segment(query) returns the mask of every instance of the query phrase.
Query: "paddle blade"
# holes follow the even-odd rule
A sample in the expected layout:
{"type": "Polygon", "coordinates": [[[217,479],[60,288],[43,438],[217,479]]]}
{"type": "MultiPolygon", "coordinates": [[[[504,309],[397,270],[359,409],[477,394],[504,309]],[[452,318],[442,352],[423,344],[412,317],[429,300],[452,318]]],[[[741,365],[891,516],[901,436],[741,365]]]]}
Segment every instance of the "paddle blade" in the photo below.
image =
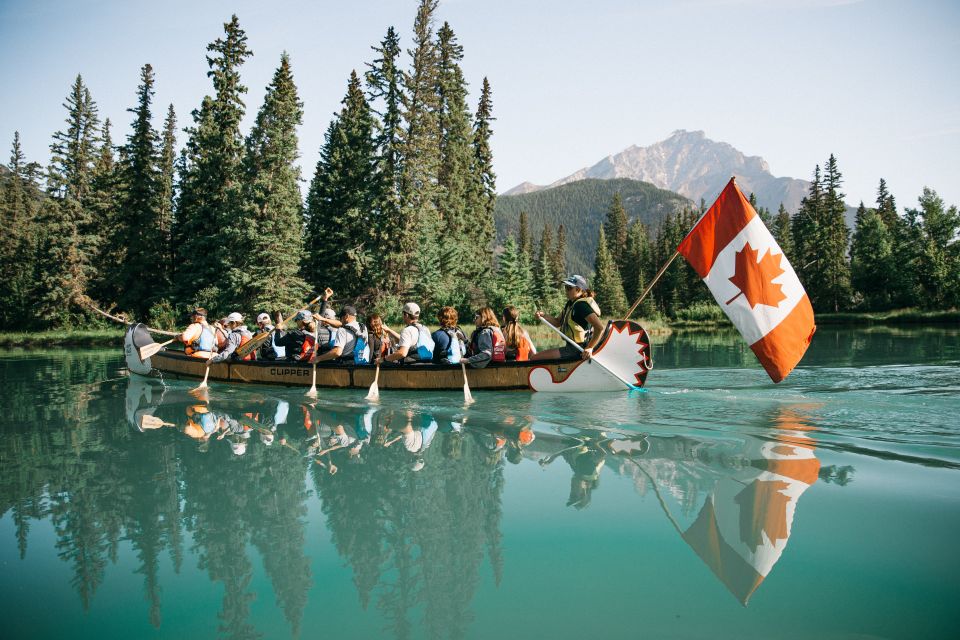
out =
{"type": "Polygon", "coordinates": [[[207,388],[207,381],[210,369],[209,363],[205,370],[205,374],[202,381],[200,385],[193,390],[196,391],[207,388]]]}
{"type": "Polygon", "coordinates": [[[174,339],[161,343],[153,343],[144,346],[139,349],[139,356],[141,361],[143,361],[159,352],[175,340],[174,339]]]}
{"type": "Polygon", "coordinates": [[[271,332],[262,332],[243,344],[236,348],[235,353],[240,358],[246,357],[248,355],[265,343],[271,337],[271,332]]]}
{"type": "Polygon", "coordinates": [[[472,405],[475,401],[470,390],[466,373],[465,365],[461,361],[461,366],[463,375],[464,383],[463,389],[464,393],[464,401],[465,405],[472,405]]]}
{"type": "Polygon", "coordinates": [[[380,398],[379,390],[377,381],[375,380],[371,385],[369,389],[368,393],[365,399],[371,402],[379,402],[380,398]]]}
{"type": "Polygon", "coordinates": [[[141,425],[142,429],[154,429],[169,426],[176,426],[172,423],[166,422],[156,416],[150,415],[144,415],[141,419],[141,425]]]}
{"type": "Polygon", "coordinates": [[[316,378],[316,365],[314,362],[312,373],[312,385],[310,389],[304,394],[307,396],[313,398],[317,397],[316,378]]]}

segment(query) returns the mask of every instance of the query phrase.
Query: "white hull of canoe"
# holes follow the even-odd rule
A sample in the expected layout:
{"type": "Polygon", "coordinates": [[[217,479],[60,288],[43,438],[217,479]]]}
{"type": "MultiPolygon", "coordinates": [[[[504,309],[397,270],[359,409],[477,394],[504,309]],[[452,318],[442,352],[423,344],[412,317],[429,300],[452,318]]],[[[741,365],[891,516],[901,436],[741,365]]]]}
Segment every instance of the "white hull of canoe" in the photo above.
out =
{"type": "MultiPolygon", "coordinates": [[[[643,386],[651,364],[649,339],[646,332],[639,324],[629,321],[611,322],[591,361],[559,361],[511,362],[491,364],[482,369],[466,368],[470,390],[527,390],[547,392],[620,391],[643,386]]],[[[145,326],[137,324],[127,330],[124,346],[126,363],[131,372],[146,376],[180,379],[203,379],[206,369],[206,361],[185,355],[182,351],[164,350],[144,360],[139,358],[139,349],[154,342],[145,326]]],[[[210,365],[208,381],[310,387],[314,368],[309,364],[286,361],[228,361],[210,365]]],[[[427,364],[401,365],[382,365],[377,386],[381,389],[432,390],[460,390],[465,382],[460,366],[427,364]]],[[[335,364],[322,363],[316,367],[316,387],[368,389],[374,380],[375,368],[371,365],[335,364]]]]}

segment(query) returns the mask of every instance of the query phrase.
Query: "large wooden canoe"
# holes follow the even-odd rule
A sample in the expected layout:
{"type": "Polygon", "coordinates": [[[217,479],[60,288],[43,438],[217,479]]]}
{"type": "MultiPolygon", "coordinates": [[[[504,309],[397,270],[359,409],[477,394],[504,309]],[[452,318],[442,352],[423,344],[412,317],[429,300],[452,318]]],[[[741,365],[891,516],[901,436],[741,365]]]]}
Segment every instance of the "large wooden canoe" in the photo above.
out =
{"type": "MultiPolygon", "coordinates": [[[[642,387],[651,366],[650,344],[646,331],[637,323],[630,321],[614,321],[609,323],[592,361],[548,360],[542,361],[493,363],[482,369],[466,368],[471,390],[524,390],[561,392],[584,391],[619,391],[642,387]]],[[[145,376],[192,379],[203,379],[206,367],[205,361],[185,355],[182,351],[164,350],[142,361],[139,356],[139,348],[154,343],[145,325],[137,324],[129,328],[125,337],[125,359],[131,372],[145,376]]],[[[210,365],[209,380],[236,383],[273,384],[288,386],[311,386],[312,365],[288,361],[227,361],[210,365]]],[[[460,366],[426,364],[400,365],[382,364],[378,384],[381,389],[438,390],[460,390],[464,383],[460,366]]],[[[318,387],[367,389],[374,380],[375,368],[371,365],[322,363],[317,366],[316,383],[318,387]]]]}

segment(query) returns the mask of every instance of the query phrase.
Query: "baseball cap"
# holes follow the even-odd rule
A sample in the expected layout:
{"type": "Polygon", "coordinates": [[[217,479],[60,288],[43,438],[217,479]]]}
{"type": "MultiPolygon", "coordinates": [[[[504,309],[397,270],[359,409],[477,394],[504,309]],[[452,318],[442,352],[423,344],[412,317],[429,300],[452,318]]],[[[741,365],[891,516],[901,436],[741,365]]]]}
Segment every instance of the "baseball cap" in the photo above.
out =
{"type": "Polygon", "coordinates": [[[238,312],[231,312],[226,318],[226,322],[242,322],[243,318],[242,314],[238,312]]]}
{"type": "Polygon", "coordinates": [[[268,323],[270,320],[270,316],[266,313],[264,312],[259,314],[256,319],[258,323],[261,322],[267,321],[268,323]]]}
{"type": "Polygon", "coordinates": [[[413,302],[407,302],[403,307],[402,312],[412,316],[419,316],[421,311],[419,305],[413,302]]]}
{"type": "Polygon", "coordinates": [[[355,307],[350,305],[345,305],[347,306],[342,307],[340,314],[341,317],[346,316],[357,316],[357,311],[355,307]]]}
{"type": "Polygon", "coordinates": [[[323,310],[323,311],[321,315],[325,318],[331,319],[336,318],[336,314],[334,310],[328,307],[323,310]]]}
{"type": "Polygon", "coordinates": [[[587,280],[581,275],[571,275],[562,282],[563,286],[564,285],[575,287],[582,289],[587,289],[587,280]]]}
{"type": "Polygon", "coordinates": [[[297,313],[294,317],[294,321],[309,322],[313,320],[313,314],[308,310],[304,309],[297,312],[297,313]]]}

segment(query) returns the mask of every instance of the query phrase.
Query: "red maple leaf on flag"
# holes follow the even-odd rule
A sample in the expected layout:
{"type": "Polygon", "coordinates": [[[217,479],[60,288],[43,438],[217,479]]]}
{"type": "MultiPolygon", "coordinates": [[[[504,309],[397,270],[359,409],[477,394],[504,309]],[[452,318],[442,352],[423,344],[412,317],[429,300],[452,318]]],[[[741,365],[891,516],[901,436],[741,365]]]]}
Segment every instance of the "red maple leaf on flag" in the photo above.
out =
{"type": "Polygon", "coordinates": [[[735,496],[734,500],[740,508],[739,519],[740,541],[747,544],[754,553],[763,543],[763,533],[774,545],[788,537],[787,506],[791,499],[782,492],[791,486],[780,480],[755,480],[735,496]]]}
{"type": "Polygon", "coordinates": [[[758,260],[758,250],[753,249],[748,242],[741,251],[737,252],[735,258],[735,273],[729,279],[741,292],[726,302],[728,305],[741,295],[745,296],[752,309],[759,304],[776,307],[788,297],[782,292],[782,285],[771,282],[785,271],[780,267],[783,254],[774,256],[768,249],[766,254],[758,260]]]}

